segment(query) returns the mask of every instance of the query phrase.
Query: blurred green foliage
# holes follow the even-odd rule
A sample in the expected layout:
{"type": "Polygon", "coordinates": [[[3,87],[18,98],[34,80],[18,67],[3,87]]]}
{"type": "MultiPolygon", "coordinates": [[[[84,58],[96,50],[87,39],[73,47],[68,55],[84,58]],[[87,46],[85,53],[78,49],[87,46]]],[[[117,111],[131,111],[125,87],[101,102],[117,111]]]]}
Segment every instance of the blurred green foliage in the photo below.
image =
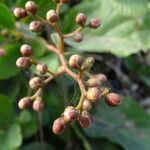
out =
{"type": "MultiPolygon", "coordinates": [[[[2,47],[6,52],[6,56],[0,58],[0,150],[12,150],[21,149],[26,150],[43,149],[45,150],[58,149],[70,142],[77,148],[91,150],[89,149],[116,150],[122,149],[129,150],[150,150],[150,118],[140,105],[128,96],[124,99],[123,104],[119,107],[114,109],[106,106],[102,101],[98,106],[94,112],[94,123],[91,128],[84,130],[79,129],[78,126],[73,126],[62,136],[53,136],[50,130],[51,125],[55,118],[59,116],[63,109],[68,103],[64,97],[70,98],[74,91],[74,83],[69,81],[68,77],[61,78],[55,81],[46,89],[44,97],[45,97],[46,108],[42,115],[45,138],[45,142],[41,145],[39,138],[39,124],[37,120],[37,116],[31,111],[26,110],[22,111],[18,111],[17,104],[18,99],[26,95],[28,91],[28,81],[27,77],[29,72],[23,72],[16,68],[15,63],[16,60],[19,56],[19,47],[24,43],[32,44],[34,51],[34,57],[40,61],[47,63],[49,67],[55,72],[59,64],[57,57],[51,53],[49,53],[43,45],[44,40],[43,39],[42,34],[31,33],[28,29],[28,23],[30,22],[31,18],[24,19],[18,22],[12,14],[12,11],[15,6],[24,6],[26,0],[0,0],[0,30],[5,29],[9,30],[9,35],[5,38],[0,35],[0,48],[2,47]]],[[[146,53],[150,48],[150,5],[148,0],[83,0],[73,7],[69,5],[64,6],[61,16],[60,24],[64,33],[70,32],[77,27],[74,20],[77,13],[79,12],[83,12],[87,15],[89,20],[95,17],[100,17],[103,25],[97,30],[84,30],[85,38],[83,42],[78,45],[71,40],[66,40],[66,44],[68,44],[67,50],[72,50],[72,52],[87,52],[110,53],[120,58],[121,57],[130,72],[134,72],[148,87],[150,84],[150,69],[136,62],[136,59],[132,58],[132,54],[139,54],[141,50],[146,53]]],[[[39,15],[45,17],[45,13],[51,8],[55,6],[52,0],[35,0],[39,7],[39,15]]],[[[148,56],[145,56],[145,62],[150,65],[150,60],[148,56]]],[[[51,28],[48,32],[52,32],[51,28]]],[[[76,95],[77,100],[78,95],[76,95]]]]}

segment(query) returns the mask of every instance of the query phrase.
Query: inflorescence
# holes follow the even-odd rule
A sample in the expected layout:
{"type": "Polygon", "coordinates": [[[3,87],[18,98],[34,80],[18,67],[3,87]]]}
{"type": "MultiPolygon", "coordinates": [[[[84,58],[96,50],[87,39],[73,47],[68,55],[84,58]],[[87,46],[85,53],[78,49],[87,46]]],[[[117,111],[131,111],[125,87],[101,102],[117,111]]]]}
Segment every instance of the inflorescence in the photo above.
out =
{"type": "Polygon", "coordinates": [[[49,25],[54,28],[55,32],[59,35],[60,43],[58,46],[46,43],[45,44],[46,48],[50,51],[55,53],[59,58],[61,63],[57,73],[53,73],[48,67],[47,64],[42,63],[38,63],[37,61],[33,59],[32,54],[33,56],[32,50],[33,51],[31,46],[27,44],[21,45],[20,51],[22,56],[16,60],[16,64],[18,68],[24,69],[28,69],[31,65],[35,65],[37,71],[40,75],[36,75],[36,76],[30,79],[29,84],[30,88],[36,91],[34,95],[25,97],[20,100],[18,104],[19,108],[22,109],[28,108],[32,103],[33,110],[39,112],[43,110],[44,106],[44,100],[42,99],[44,87],[51,81],[56,78],[64,74],[66,74],[73,78],[78,84],[81,92],[81,96],[79,102],[76,107],[70,106],[66,107],[64,111],[59,118],[54,121],[52,129],[55,134],[61,134],[65,129],[68,123],[73,123],[71,122],[77,121],[81,127],[86,128],[92,124],[93,120],[90,111],[92,108],[92,104],[98,101],[103,98],[105,99],[106,103],[110,106],[115,107],[121,103],[121,97],[115,93],[111,93],[109,89],[103,86],[104,83],[107,82],[107,77],[103,74],[96,74],[94,75],[90,73],[90,70],[93,65],[94,61],[94,57],[90,57],[83,59],[80,55],[76,54],[72,55],[68,61],[65,57],[64,53],[65,47],[64,40],[67,38],[72,38],[75,42],[80,42],[83,40],[83,36],[82,29],[87,28],[97,29],[101,25],[101,21],[97,18],[92,19],[90,22],[87,22],[87,18],[85,14],[81,13],[77,14],[75,22],[80,26],[76,30],[71,33],[67,34],[63,34],[60,29],[59,24],[58,25],[60,11],[63,4],[68,3],[68,0],[54,0],[56,3],[56,10],[49,10],[46,14],[46,19],[42,18],[37,15],[38,7],[36,3],[32,1],[28,1],[25,5],[25,8],[14,8],[14,15],[18,18],[24,18],[28,16],[32,16],[36,19],[29,24],[29,29],[34,32],[41,32],[43,24],[49,25]],[[42,75],[46,75],[43,79],[42,75]],[[86,80],[84,79],[86,75],[86,80]]]}

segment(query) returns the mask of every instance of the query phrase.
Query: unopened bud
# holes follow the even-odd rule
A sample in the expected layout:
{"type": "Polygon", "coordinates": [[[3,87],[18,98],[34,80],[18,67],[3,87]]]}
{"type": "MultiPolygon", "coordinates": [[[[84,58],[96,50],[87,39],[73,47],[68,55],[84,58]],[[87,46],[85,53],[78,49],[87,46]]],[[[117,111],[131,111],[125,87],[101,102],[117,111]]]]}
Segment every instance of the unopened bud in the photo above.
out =
{"type": "Polygon", "coordinates": [[[25,5],[25,9],[31,14],[35,15],[37,11],[37,6],[35,2],[31,1],[27,1],[25,5]]]}
{"type": "Polygon", "coordinates": [[[77,22],[80,26],[84,26],[86,22],[86,15],[82,13],[78,13],[80,14],[77,14],[76,19],[76,24],[77,22]]]}
{"type": "Polygon", "coordinates": [[[80,42],[83,40],[83,33],[81,32],[76,32],[73,38],[75,40],[73,41],[80,42]]]}
{"type": "Polygon", "coordinates": [[[0,48],[0,57],[2,57],[6,55],[6,52],[4,51],[5,50],[0,48]]]}
{"type": "Polygon", "coordinates": [[[13,12],[15,16],[15,17],[19,18],[23,18],[27,16],[28,15],[25,9],[21,8],[15,8],[13,12]]]}
{"type": "Polygon", "coordinates": [[[108,79],[107,79],[106,75],[102,74],[98,74],[95,76],[100,82],[104,83],[107,82],[108,79]]]}
{"type": "Polygon", "coordinates": [[[33,110],[38,111],[36,112],[41,112],[43,110],[44,106],[43,100],[40,98],[36,99],[33,103],[33,110]]]}
{"type": "Polygon", "coordinates": [[[31,101],[29,97],[25,97],[23,98],[18,102],[18,106],[20,109],[24,109],[29,107],[31,105],[31,101]]]}
{"type": "Polygon", "coordinates": [[[93,102],[97,101],[101,96],[100,91],[98,88],[94,87],[93,88],[89,88],[87,92],[87,96],[86,94],[88,100],[92,101],[93,102]]]}
{"type": "Polygon", "coordinates": [[[95,18],[91,20],[89,24],[89,27],[94,29],[98,28],[101,24],[100,20],[97,18],[95,18]]]}
{"type": "Polygon", "coordinates": [[[72,55],[69,60],[69,66],[75,69],[79,69],[81,67],[82,63],[82,59],[80,55],[76,54],[74,55],[72,55]]]}
{"type": "Polygon", "coordinates": [[[30,67],[31,65],[30,58],[26,57],[22,57],[18,58],[16,62],[16,66],[19,68],[26,69],[30,67]]]}
{"type": "Polygon", "coordinates": [[[88,111],[91,110],[92,106],[92,105],[91,101],[90,101],[86,99],[85,99],[83,103],[83,106],[82,106],[84,110],[88,111]]]}
{"type": "Polygon", "coordinates": [[[23,57],[24,56],[31,56],[32,54],[32,47],[30,45],[24,44],[23,44],[20,49],[20,51],[23,57]]]}
{"type": "Polygon", "coordinates": [[[29,29],[33,32],[40,32],[42,29],[42,25],[40,21],[32,21],[29,26],[29,29]]]}
{"type": "Polygon", "coordinates": [[[119,105],[120,103],[121,105],[121,96],[115,93],[109,93],[106,97],[106,102],[109,106],[114,107],[119,105]]]}
{"type": "Polygon", "coordinates": [[[89,112],[85,111],[84,110],[78,118],[78,121],[81,127],[86,128],[90,126],[93,122],[93,119],[89,112]]]}
{"type": "Polygon", "coordinates": [[[63,116],[64,114],[64,120],[67,122],[71,122],[77,119],[79,115],[79,111],[77,110],[72,106],[68,106],[65,110],[63,116]]]}
{"type": "Polygon", "coordinates": [[[47,20],[51,23],[54,23],[58,21],[58,16],[55,10],[49,10],[46,15],[47,20]]]}
{"type": "Polygon", "coordinates": [[[45,74],[47,72],[48,68],[49,67],[45,64],[43,63],[39,63],[41,64],[38,64],[36,68],[41,74],[45,74]]]}
{"type": "Polygon", "coordinates": [[[99,87],[101,85],[100,81],[96,78],[90,78],[87,82],[88,87],[99,87]]]}
{"type": "Polygon", "coordinates": [[[42,83],[42,79],[38,77],[33,77],[35,78],[32,78],[29,82],[30,87],[33,89],[37,89],[41,87],[43,82],[42,83]]]}
{"type": "Polygon", "coordinates": [[[63,118],[59,118],[54,121],[52,129],[54,134],[62,134],[64,131],[66,127],[66,126],[65,122],[63,118]]]}

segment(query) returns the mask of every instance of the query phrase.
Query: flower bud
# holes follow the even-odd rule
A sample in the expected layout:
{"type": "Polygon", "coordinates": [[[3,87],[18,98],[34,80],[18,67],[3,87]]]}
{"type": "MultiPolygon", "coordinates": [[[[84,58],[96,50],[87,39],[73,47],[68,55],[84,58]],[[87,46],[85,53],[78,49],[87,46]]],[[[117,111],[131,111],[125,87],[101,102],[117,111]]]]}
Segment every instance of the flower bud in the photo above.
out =
{"type": "Polygon", "coordinates": [[[81,67],[82,63],[82,59],[80,55],[76,54],[74,55],[72,55],[69,60],[69,66],[75,69],[79,69],[81,67]]]}
{"type": "Polygon", "coordinates": [[[54,23],[58,21],[58,16],[55,10],[49,10],[46,15],[47,20],[51,23],[54,23]]]}
{"type": "Polygon", "coordinates": [[[23,69],[29,68],[31,65],[30,58],[26,57],[21,57],[17,59],[16,64],[17,67],[23,69]]]}
{"type": "Polygon", "coordinates": [[[2,57],[6,55],[6,52],[4,51],[5,50],[0,48],[0,57],[2,57]]]}
{"type": "Polygon", "coordinates": [[[66,127],[65,120],[64,122],[63,118],[59,118],[54,121],[52,129],[54,134],[62,134],[64,131],[66,127]]]}
{"type": "Polygon", "coordinates": [[[77,119],[79,115],[79,111],[77,110],[72,106],[68,106],[65,110],[63,116],[64,114],[64,120],[67,122],[71,122],[77,119]]]}
{"type": "Polygon", "coordinates": [[[80,26],[84,26],[86,22],[86,15],[82,13],[78,13],[80,14],[77,14],[76,19],[76,23],[80,25],[80,26]]]}
{"type": "Polygon", "coordinates": [[[60,0],[61,3],[68,3],[70,1],[68,0],[60,0]]]}
{"type": "Polygon", "coordinates": [[[91,110],[92,106],[91,100],[90,102],[89,100],[85,99],[83,103],[83,109],[87,111],[91,110]]]}
{"type": "Polygon", "coordinates": [[[18,102],[18,106],[20,109],[24,109],[29,107],[31,105],[31,101],[29,97],[25,97],[23,98],[18,102]]]}
{"type": "Polygon", "coordinates": [[[107,79],[106,75],[102,74],[98,74],[95,76],[100,82],[104,83],[107,82],[108,79],[107,79]]]}
{"type": "Polygon", "coordinates": [[[83,36],[82,32],[76,32],[73,38],[75,42],[76,41],[77,42],[81,42],[83,40],[83,36]]]}
{"type": "Polygon", "coordinates": [[[36,99],[35,100],[33,103],[33,110],[38,111],[36,112],[41,112],[43,110],[44,106],[43,100],[39,97],[40,98],[36,99]]]}
{"type": "Polygon", "coordinates": [[[101,24],[100,20],[97,18],[95,18],[91,20],[89,24],[89,27],[94,29],[98,28],[101,24]]]}
{"type": "Polygon", "coordinates": [[[115,93],[109,93],[106,97],[106,102],[109,106],[113,107],[117,106],[121,103],[121,99],[120,95],[119,95],[115,93]]]}
{"type": "Polygon", "coordinates": [[[89,100],[93,102],[97,101],[100,97],[101,96],[100,91],[98,88],[94,87],[93,88],[89,88],[87,92],[87,95],[86,95],[88,99],[89,100]]]}
{"type": "Polygon", "coordinates": [[[90,78],[87,82],[88,87],[99,87],[101,85],[100,81],[96,78],[90,78]]]}
{"type": "Polygon", "coordinates": [[[83,111],[79,117],[78,116],[78,121],[81,127],[86,128],[90,126],[93,122],[93,119],[91,115],[89,115],[91,114],[86,111],[83,111]]]}
{"type": "Polygon", "coordinates": [[[19,18],[23,18],[27,16],[28,15],[25,9],[21,8],[15,8],[13,12],[15,16],[15,17],[19,18]]]}
{"type": "Polygon", "coordinates": [[[39,63],[41,64],[38,64],[36,68],[41,74],[45,74],[47,72],[48,68],[49,67],[45,64],[43,63],[39,63]]]}
{"type": "Polygon", "coordinates": [[[23,44],[20,49],[20,51],[23,57],[24,56],[31,56],[32,54],[32,47],[30,45],[24,44],[23,44]]]}
{"type": "Polygon", "coordinates": [[[32,78],[29,82],[30,87],[33,89],[37,89],[41,87],[43,82],[42,83],[42,79],[38,77],[33,77],[35,78],[32,78]]]}
{"type": "Polygon", "coordinates": [[[40,21],[32,21],[29,26],[29,29],[33,32],[40,32],[42,29],[42,25],[40,21]]]}
{"type": "Polygon", "coordinates": [[[31,14],[35,15],[37,11],[37,6],[35,2],[31,1],[27,1],[25,5],[25,9],[31,14]]]}

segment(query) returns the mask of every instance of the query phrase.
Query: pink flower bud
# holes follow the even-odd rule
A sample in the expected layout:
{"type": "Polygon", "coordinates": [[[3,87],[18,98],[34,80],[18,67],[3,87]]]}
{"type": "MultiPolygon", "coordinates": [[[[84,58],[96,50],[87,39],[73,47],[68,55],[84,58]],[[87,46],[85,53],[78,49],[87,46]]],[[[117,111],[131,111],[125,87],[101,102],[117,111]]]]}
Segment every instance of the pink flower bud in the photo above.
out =
{"type": "Polygon", "coordinates": [[[39,63],[41,64],[38,64],[36,68],[41,74],[45,74],[47,72],[48,68],[49,67],[45,64],[43,63],[39,63]]]}
{"type": "Polygon", "coordinates": [[[78,13],[80,14],[77,14],[76,19],[76,23],[80,25],[80,26],[84,26],[86,22],[86,15],[82,13],[78,13]]]}
{"type": "Polygon", "coordinates": [[[33,32],[40,32],[42,29],[42,25],[40,21],[32,21],[29,26],[29,29],[33,32]]]}
{"type": "Polygon", "coordinates": [[[27,16],[28,15],[25,9],[21,8],[15,8],[13,12],[15,16],[15,17],[19,18],[23,18],[27,16]]]}
{"type": "Polygon", "coordinates": [[[75,40],[73,41],[80,42],[83,40],[83,33],[81,32],[76,32],[73,38],[75,40]]]}
{"type": "Polygon", "coordinates": [[[100,81],[96,78],[90,78],[87,82],[88,87],[99,87],[101,85],[100,81]]]}
{"type": "Polygon", "coordinates": [[[80,55],[76,54],[74,55],[72,55],[69,60],[69,66],[75,69],[79,69],[81,67],[82,63],[82,59],[80,55]]]}
{"type": "Polygon", "coordinates": [[[93,119],[91,115],[89,115],[91,114],[86,111],[83,111],[79,117],[78,116],[78,121],[81,127],[86,128],[90,126],[93,122],[93,119]]]}
{"type": "Polygon", "coordinates": [[[23,57],[24,56],[31,56],[32,54],[32,47],[30,45],[24,44],[23,44],[20,49],[20,51],[23,57]]]}
{"type": "Polygon", "coordinates": [[[65,120],[64,122],[63,118],[59,118],[55,120],[53,124],[52,131],[53,129],[53,133],[59,135],[57,134],[62,134],[64,131],[66,127],[65,120]]]}
{"type": "Polygon", "coordinates": [[[37,6],[35,2],[31,1],[27,1],[25,5],[25,9],[31,14],[35,15],[37,11],[37,6]]]}
{"type": "Polygon", "coordinates": [[[92,105],[91,101],[90,101],[86,99],[85,99],[83,103],[83,109],[87,111],[90,111],[92,107],[92,105]]]}
{"type": "Polygon", "coordinates": [[[20,109],[24,109],[29,107],[31,105],[31,101],[29,97],[25,97],[23,98],[18,102],[18,106],[20,109]]]}
{"type": "Polygon", "coordinates": [[[16,64],[17,67],[23,69],[29,68],[31,65],[30,58],[26,57],[21,57],[17,59],[16,64]]]}
{"type": "Polygon", "coordinates": [[[98,88],[94,87],[93,88],[89,88],[87,92],[87,96],[86,94],[88,100],[92,101],[93,102],[97,101],[101,96],[100,91],[98,88]]]}
{"type": "Polygon", "coordinates": [[[107,82],[108,79],[107,79],[106,75],[102,74],[98,74],[95,76],[100,82],[104,83],[107,82]]]}
{"type": "Polygon", "coordinates": [[[46,15],[47,20],[51,23],[53,23],[57,22],[59,17],[58,16],[55,10],[49,10],[46,15]]]}
{"type": "Polygon", "coordinates": [[[43,82],[42,83],[42,79],[38,77],[33,77],[35,78],[32,78],[29,82],[30,87],[33,89],[37,89],[41,87],[43,82]]]}
{"type": "Polygon", "coordinates": [[[33,110],[38,111],[36,112],[41,112],[43,110],[44,106],[43,100],[40,98],[36,99],[33,103],[33,110]]]}
{"type": "Polygon", "coordinates": [[[98,28],[101,24],[100,20],[97,18],[95,18],[91,20],[89,24],[89,27],[94,29],[98,28]]]}
{"type": "Polygon", "coordinates": [[[6,55],[6,52],[4,51],[5,50],[0,48],[0,57],[2,57],[6,55]]]}
{"type": "Polygon", "coordinates": [[[68,106],[65,110],[63,116],[64,114],[64,120],[67,122],[71,122],[77,119],[79,115],[79,111],[77,110],[72,106],[68,106]]]}
{"type": "Polygon", "coordinates": [[[115,93],[109,93],[106,97],[106,102],[109,106],[114,107],[119,105],[120,103],[121,105],[121,99],[120,95],[119,95],[115,93]]]}

